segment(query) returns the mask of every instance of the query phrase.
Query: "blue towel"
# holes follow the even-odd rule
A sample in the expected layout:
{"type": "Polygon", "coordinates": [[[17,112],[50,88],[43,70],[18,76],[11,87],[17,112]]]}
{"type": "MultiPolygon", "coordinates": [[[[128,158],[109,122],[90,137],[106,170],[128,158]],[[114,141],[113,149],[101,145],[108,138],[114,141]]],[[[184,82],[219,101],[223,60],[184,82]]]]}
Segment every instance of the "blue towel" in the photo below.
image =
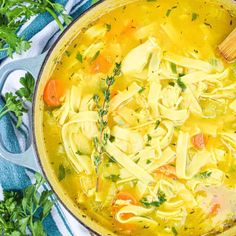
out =
{"type": "MultiPolygon", "coordinates": [[[[20,56],[14,54],[13,59],[7,59],[7,55],[2,51],[0,53],[0,63],[6,63],[15,59],[23,58],[38,55],[47,49],[48,49],[60,32],[56,24],[48,13],[44,13],[37,16],[21,28],[18,35],[24,36],[26,40],[32,40],[32,48],[26,53],[20,56]]],[[[44,224],[47,234],[51,236],[70,235],[79,235],[77,236],[89,235],[88,231],[79,224],[60,204],[56,204],[53,209],[50,215],[44,220],[44,224]]],[[[32,183],[33,179],[33,173],[21,167],[15,165],[1,158],[0,159],[0,184],[2,189],[9,190],[13,189],[15,190],[24,188],[32,183]]],[[[27,134],[25,133],[26,129],[20,129],[16,131],[14,124],[14,120],[11,119],[10,115],[5,115],[0,121],[0,139],[6,148],[8,150],[13,153],[19,153],[27,143],[27,134]],[[21,137],[21,141],[19,142],[19,136],[21,137]]],[[[88,0],[55,0],[64,5],[72,17],[76,18],[88,8],[96,1],[88,0]]],[[[0,98],[0,109],[4,106],[4,102],[0,98]]],[[[18,85],[12,85],[16,89],[18,85]]]]}

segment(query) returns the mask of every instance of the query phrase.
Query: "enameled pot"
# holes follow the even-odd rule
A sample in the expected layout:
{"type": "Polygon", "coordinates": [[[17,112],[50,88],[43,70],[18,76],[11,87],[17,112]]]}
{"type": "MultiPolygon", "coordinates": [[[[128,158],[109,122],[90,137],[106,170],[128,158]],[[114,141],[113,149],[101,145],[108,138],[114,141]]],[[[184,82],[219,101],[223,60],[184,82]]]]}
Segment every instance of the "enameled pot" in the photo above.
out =
{"type": "MultiPolygon", "coordinates": [[[[7,160],[12,162],[18,165],[23,166],[35,171],[43,173],[54,192],[60,201],[72,214],[76,219],[88,229],[95,234],[104,236],[107,235],[114,235],[113,233],[96,222],[94,221],[80,209],[74,203],[65,193],[59,183],[48,160],[44,143],[43,130],[43,112],[42,112],[44,105],[42,97],[44,88],[52,73],[53,69],[68,45],[78,34],[86,26],[97,19],[102,15],[117,7],[137,0],[104,0],[100,1],[89,9],[81,16],[74,20],[66,30],[62,34],[49,51],[37,57],[15,61],[4,66],[0,70],[0,92],[1,92],[8,75],[15,70],[25,70],[31,73],[36,80],[36,84],[33,102],[32,105],[32,115],[29,113],[31,125],[30,129],[31,137],[31,145],[24,153],[18,154],[9,153],[0,142],[0,156],[7,160]]],[[[220,235],[236,235],[236,226],[231,228],[222,234],[220,235]]],[[[236,4],[231,0],[215,0],[226,6],[229,5],[236,4]]]]}

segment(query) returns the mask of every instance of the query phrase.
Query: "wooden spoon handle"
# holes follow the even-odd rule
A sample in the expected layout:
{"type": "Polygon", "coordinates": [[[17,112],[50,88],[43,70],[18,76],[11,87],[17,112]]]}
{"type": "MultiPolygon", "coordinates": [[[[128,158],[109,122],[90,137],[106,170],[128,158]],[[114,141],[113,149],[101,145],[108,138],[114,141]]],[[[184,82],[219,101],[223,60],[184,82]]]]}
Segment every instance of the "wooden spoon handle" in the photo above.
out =
{"type": "Polygon", "coordinates": [[[223,57],[230,63],[235,61],[236,57],[236,29],[234,29],[224,41],[218,46],[218,50],[223,57]]]}

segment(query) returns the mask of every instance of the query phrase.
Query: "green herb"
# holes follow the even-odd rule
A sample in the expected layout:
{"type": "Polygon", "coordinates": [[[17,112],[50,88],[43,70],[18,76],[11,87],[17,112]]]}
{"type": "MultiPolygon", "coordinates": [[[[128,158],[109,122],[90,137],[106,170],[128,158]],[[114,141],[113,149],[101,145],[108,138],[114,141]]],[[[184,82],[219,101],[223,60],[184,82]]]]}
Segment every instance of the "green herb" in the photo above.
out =
{"type": "Polygon", "coordinates": [[[192,21],[195,21],[199,16],[197,13],[192,13],[192,21]]]}
{"type": "Polygon", "coordinates": [[[38,190],[42,185],[45,181],[40,174],[36,173],[35,176],[36,180],[35,184],[29,186],[21,191],[4,191],[4,200],[0,202],[0,230],[2,235],[6,235],[18,236],[25,235],[42,236],[46,236],[44,229],[43,222],[46,217],[50,212],[54,202],[49,199],[52,194],[52,191],[46,190],[39,195],[38,190]]]}
{"type": "Polygon", "coordinates": [[[154,127],[155,131],[160,125],[160,121],[158,119],[155,124],[155,129],[154,127]]]}
{"type": "Polygon", "coordinates": [[[177,74],[177,69],[176,64],[175,64],[171,62],[170,64],[172,72],[175,74],[177,74]]]}
{"type": "Polygon", "coordinates": [[[71,52],[66,50],[65,53],[67,56],[68,57],[72,56],[71,55],[71,52]]]}
{"type": "Polygon", "coordinates": [[[100,55],[100,51],[97,51],[91,60],[91,62],[95,61],[98,57],[100,55]]]}
{"type": "Polygon", "coordinates": [[[117,63],[116,62],[114,70],[113,68],[113,74],[105,79],[106,88],[103,92],[103,98],[101,99],[99,95],[95,94],[93,97],[93,100],[96,105],[96,109],[98,113],[98,119],[99,133],[100,133],[99,137],[94,137],[93,142],[95,150],[94,157],[93,155],[95,169],[97,176],[96,187],[96,191],[98,191],[98,183],[99,167],[102,162],[102,158],[104,153],[105,153],[105,147],[107,143],[110,138],[110,134],[108,133],[106,128],[107,128],[108,123],[107,116],[109,110],[110,104],[110,98],[111,94],[110,91],[111,87],[115,82],[115,77],[119,76],[121,73],[121,63],[117,63]]]}
{"type": "Polygon", "coordinates": [[[32,97],[34,86],[34,79],[30,73],[26,73],[25,76],[20,78],[20,82],[23,87],[16,91],[15,95],[11,92],[5,94],[5,105],[0,111],[0,118],[1,118],[6,114],[10,112],[13,112],[17,119],[17,122],[16,127],[18,128],[22,123],[22,119],[23,113],[27,112],[27,110],[25,104],[26,101],[32,101],[32,97]]]}
{"type": "Polygon", "coordinates": [[[111,135],[110,136],[110,140],[109,138],[110,142],[114,142],[115,141],[115,137],[111,135]]]}
{"type": "Polygon", "coordinates": [[[76,59],[81,63],[83,63],[83,57],[81,53],[79,51],[76,56],[76,59]]]}
{"type": "Polygon", "coordinates": [[[147,139],[149,143],[152,139],[152,137],[148,134],[147,135],[147,139]]]}
{"type": "Polygon", "coordinates": [[[173,6],[173,7],[167,10],[166,15],[168,17],[169,17],[172,11],[172,10],[177,8],[177,6],[173,6]]]}
{"type": "Polygon", "coordinates": [[[173,82],[169,82],[169,85],[173,87],[175,86],[175,83],[173,82]]]}
{"type": "Polygon", "coordinates": [[[61,164],[60,163],[58,175],[58,180],[61,181],[65,178],[66,174],[66,172],[65,167],[61,164]]]}
{"type": "Polygon", "coordinates": [[[41,13],[48,12],[56,21],[61,30],[64,29],[63,25],[59,19],[59,16],[61,16],[66,24],[69,24],[71,21],[71,17],[66,13],[64,8],[62,5],[51,0],[6,0],[1,1],[0,8],[0,51],[6,51],[7,55],[12,56],[13,52],[16,51],[16,53],[20,54],[24,51],[29,50],[31,42],[23,37],[17,35],[19,28],[31,18],[31,17],[41,13]]]}
{"type": "Polygon", "coordinates": [[[32,102],[32,98],[34,89],[35,82],[34,79],[30,73],[26,73],[25,76],[20,78],[20,84],[24,86],[15,92],[18,96],[26,101],[28,101],[32,102]]]}
{"type": "Polygon", "coordinates": [[[108,33],[111,29],[111,24],[105,24],[105,26],[108,33]]]}
{"type": "Polygon", "coordinates": [[[183,81],[182,81],[180,76],[177,80],[177,83],[178,85],[182,90],[183,91],[187,88],[183,81]]]}
{"type": "Polygon", "coordinates": [[[163,203],[167,201],[165,194],[165,193],[159,190],[158,193],[158,199],[159,200],[150,202],[146,199],[148,198],[143,198],[140,202],[146,207],[160,207],[163,203]]]}
{"type": "Polygon", "coordinates": [[[146,164],[148,164],[152,163],[152,161],[148,159],[146,162],[146,164]]]}
{"type": "Polygon", "coordinates": [[[197,175],[197,177],[202,178],[200,179],[205,179],[210,177],[212,173],[213,172],[207,171],[203,172],[202,172],[197,175]]]}
{"type": "Polygon", "coordinates": [[[111,182],[116,182],[120,179],[120,175],[116,175],[112,174],[112,175],[105,177],[107,179],[113,181],[111,182]]]}
{"type": "Polygon", "coordinates": [[[78,155],[82,155],[83,154],[79,151],[81,150],[77,150],[76,154],[78,155]]]}
{"type": "Polygon", "coordinates": [[[141,94],[142,93],[145,91],[145,87],[141,87],[141,89],[137,92],[141,94]]]}
{"type": "Polygon", "coordinates": [[[172,231],[174,236],[177,236],[178,234],[178,233],[175,227],[172,227],[172,231]]]}

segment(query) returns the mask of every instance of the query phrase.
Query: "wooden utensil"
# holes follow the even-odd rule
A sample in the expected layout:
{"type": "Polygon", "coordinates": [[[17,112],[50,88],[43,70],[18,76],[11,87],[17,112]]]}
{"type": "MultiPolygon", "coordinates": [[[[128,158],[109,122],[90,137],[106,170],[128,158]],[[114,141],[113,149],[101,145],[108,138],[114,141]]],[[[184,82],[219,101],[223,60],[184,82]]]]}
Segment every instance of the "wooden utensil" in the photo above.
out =
{"type": "Polygon", "coordinates": [[[236,59],[236,29],[234,29],[224,41],[218,46],[218,50],[221,55],[225,58],[227,62],[231,63],[235,61],[236,59]]]}

